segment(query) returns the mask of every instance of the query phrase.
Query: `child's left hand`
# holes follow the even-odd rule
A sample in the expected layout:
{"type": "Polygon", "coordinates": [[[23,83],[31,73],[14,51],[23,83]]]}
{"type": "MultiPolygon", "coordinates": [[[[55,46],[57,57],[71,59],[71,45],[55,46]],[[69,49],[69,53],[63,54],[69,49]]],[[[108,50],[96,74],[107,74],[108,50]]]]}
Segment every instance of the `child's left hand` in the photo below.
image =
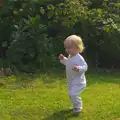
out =
{"type": "Polygon", "coordinates": [[[79,71],[79,65],[78,67],[77,65],[73,67],[73,70],[77,72],[79,71]]]}

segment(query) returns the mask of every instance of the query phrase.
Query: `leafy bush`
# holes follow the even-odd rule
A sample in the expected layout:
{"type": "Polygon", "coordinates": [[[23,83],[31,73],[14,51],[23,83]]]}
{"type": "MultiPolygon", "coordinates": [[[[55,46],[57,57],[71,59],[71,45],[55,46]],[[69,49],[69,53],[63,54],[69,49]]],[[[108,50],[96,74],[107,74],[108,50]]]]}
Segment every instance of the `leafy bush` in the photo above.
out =
{"type": "Polygon", "coordinates": [[[11,63],[15,65],[20,69],[26,71],[35,71],[36,67],[37,68],[45,69],[53,66],[52,62],[55,58],[54,57],[53,50],[52,39],[48,37],[47,32],[47,27],[44,25],[39,23],[39,17],[37,16],[35,17],[28,17],[30,18],[26,21],[25,19],[21,20],[18,26],[16,24],[16,29],[17,29],[13,34],[12,38],[13,40],[8,50],[8,58],[10,59],[11,63]]]}
{"type": "Polygon", "coordinates": [[[120,10],[119,12],[120,5],[119,3],[111,2],[104,1],[102,5],[103,8],[101,8],[89,10],[88,15],[88,20],[91,26],[89,30],[90,32],[86,35],[88,36],[87,41],[89,42],[87,42],[89,46],[89,51],[88,53],[92,52],[92,48],[94,52],[95,50],[95,55],[97,52],[97,58],[99,63],[98,63],[100,67],[111,67],[118,68],[119,66],[118,62],[120,59],[120,53],[119,55],[120,47],[120,39],[119,41],[120,33],[120,10]]]}
{"type": "Polygon", "coordinates": [[[64,1],[56,0],[43,0],[19,1],[20,0],[12,1],[6,1],[6,5],[1,9],[0,14],[0,55],[1,59],[5,58],[10,60],[13,65],[17,66],[17,68],[23,71],[34,71],[38,68],[41,69],[45,69],[51,67],[55,67],[59,65],[56,59],[57,54],[64,52],[62,40],[67,36],[71,34],[76,34],[81,35],[83,39],[86,47],[85,53],[86,57],[89,62],[89,65],[96,67],[112,67],[116,68],[119,67],[120,55],[119,53],[120,49],[120,39],[119,41],[120,33],[120,4],[119,0],[98,0],[96,3],[96,0],[62,0],[64,1]],[[7,50],[7,56],[5,55],[7,50]]]}

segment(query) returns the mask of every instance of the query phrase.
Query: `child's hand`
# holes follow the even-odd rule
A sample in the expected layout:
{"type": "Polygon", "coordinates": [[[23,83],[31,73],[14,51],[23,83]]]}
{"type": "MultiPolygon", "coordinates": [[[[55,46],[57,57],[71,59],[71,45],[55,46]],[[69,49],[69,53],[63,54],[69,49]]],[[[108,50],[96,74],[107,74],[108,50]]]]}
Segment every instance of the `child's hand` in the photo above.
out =
{"type": "Polygon", "coordinates": [[[64,55],[60,54],[58,58],[61,60],[65,59],[64,58],[64,55]]]}
{"type": "Polygon", "coordinates": [[[79,71],[79,67],[77,65],[73,67],[73,70],[77,72],[79,71]]]}

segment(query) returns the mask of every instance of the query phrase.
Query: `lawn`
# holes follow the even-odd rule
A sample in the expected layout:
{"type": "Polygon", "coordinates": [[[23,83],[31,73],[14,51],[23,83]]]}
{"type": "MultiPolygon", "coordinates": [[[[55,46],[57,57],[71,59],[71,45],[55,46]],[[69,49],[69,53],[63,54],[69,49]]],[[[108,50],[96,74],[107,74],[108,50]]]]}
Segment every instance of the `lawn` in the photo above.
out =
{"type": "Polygon", "coordinates": [[[81,95],[83,99],[84,104],[84,108],[80,115],[79,116],[75,116],[71,113],[70,113],[66,110],[71,107],[71,106],[67,92],[66,82],[65,75],[61,73],[57,73],[53,72],[54,73],[38,74],[31,76],[33,75],[22,75],[19,77],[12,76],[10,77],[1,77],[0,80],[0,120],[120,120],[120,74],[118,73],[96,73],[98,72],[86,74],[88,75],[87,76],[88,85],[86,89],[81,95]]]}

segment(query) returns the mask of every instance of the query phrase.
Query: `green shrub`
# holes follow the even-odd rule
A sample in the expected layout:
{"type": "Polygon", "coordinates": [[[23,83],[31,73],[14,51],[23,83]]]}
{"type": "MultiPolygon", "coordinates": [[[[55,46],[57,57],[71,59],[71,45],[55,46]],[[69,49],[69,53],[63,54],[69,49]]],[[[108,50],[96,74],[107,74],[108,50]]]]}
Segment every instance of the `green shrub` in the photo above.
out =
{"type": "Polygon", "coordinates": [[[56,59],[54,57],[53,50],[52,39],[48,37],[47,32],[47,28],[46,26],[39,23],[39,19],[36,15],[36,17],[29,17],[29,18],[26,23],[26,21],[25,19],[21,20],[18,26],[16,25],[17,30],[14,32],[12,38],[13,40],[8,50],[8,58],[10,59],[11,63],[17,66],[20,70],[27,71],[34,71],[37,69],[35,68],[45,69],[51,67],[52,67],[52,60],[56,59]]]}

